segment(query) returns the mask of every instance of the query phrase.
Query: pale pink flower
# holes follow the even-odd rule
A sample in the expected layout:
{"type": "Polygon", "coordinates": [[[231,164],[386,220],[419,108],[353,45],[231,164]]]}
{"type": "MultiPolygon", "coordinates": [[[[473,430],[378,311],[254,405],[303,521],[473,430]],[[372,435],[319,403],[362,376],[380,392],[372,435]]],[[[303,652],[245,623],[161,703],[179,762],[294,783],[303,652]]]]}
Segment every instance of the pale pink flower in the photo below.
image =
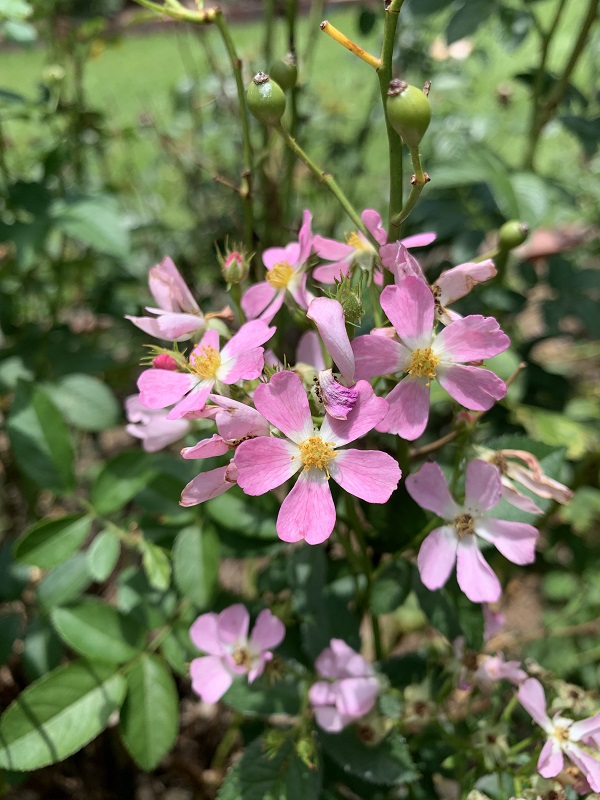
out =
{"type": "Polygon", "coordinates": [[[190,638],[197,648],[208,655],[192,660],[190,670],[193,690],[207,703],[217,702],[230,687],[235,677],[247,674],[249,684],[262,674],[266,664],[273,656],[271,650],[279,645],[285,637],[285,628],[282,622],[267,609],[261,611],[257,618],[251,634],[248,638],[250,616],[243,604],[234,604],[218,614],[213,612],[204,614],[197,618],[190,629],[190,638]]]}
{"type": "Polygon", "coordinates": [[[157,452],[185,436],[190,428],[190,422],[186,419],[171,420],[167,419],[167,411],[160,409],[149,409],[141,404],[138,393],[125,398],[125,412],[129,422],[126,428],[127,433],[141,440],[143,449],[147,452],[157,452]]]}
{"type": "MultiPolygon", "coordinates": [[[[252,407],[225,397],[210,394],[209,399],[217,405],[214,418],[219,433],[200,441],[194,446],[184,448],[180,454],[186,459],[200,459],[223,455],[229,452],[233,452],[242,441],[259,436],[269,436],[270,431],[268,422],[252,407]]],[[[180,505],[187,507],[199,504],[220,495],[237,483],[237,469],[232,459],[228,464],[200,473],[187,484],[182,492],[180,505]]]]}
{"type": "Polygon", "coordinates": [[[440,467],[435,463],[425,463],[419,471],[406,479],[406,488],[411,497],[423,508],[433,512],[448,523],[433,530],[422,543],[417,561],[422,583],[431,590],[437,590],[446,583],[456,563],[458,585],[472,602],[496,602],[501,595],[501,587],[497,577],[481,554],[478,538],[493,544],[505,558],[518,565],[533,563],[535,556],[535,542],[538,535],[538,530],[529,524],[501,520],[488,516],[502,498],[502,487],[498,470],[484,461],[474,460],[467,465],[466,472],[465,501],[460,505],[450,495],[446,479],[440,467]]]}
{"type": "Polygon", "coordinates": [[[264,349],[260,346],[272,337],[276,329],[258,319],[245,324],[220,350],[217,330],[208,330],[191,352],[186,372],[175,372],[163,369],[150,369],[143,372],[138,379],[141,403],[150,409],[163,408],[176,404],[169,412],[168,419],[177,419],[202,409],[216,382],[232,385],[242,380],[252,380],[258,378],[262,372],[264,364],[264,349]]]}
{"type": "Polygon", "coordinates": [[[314,710],[317,723],[324,730],[330,732],[339,732],[347,725],[369,713],[375,705],[380,688],[379,681],[372,667],[360,654],[356,652],[341,639],[332,639],[329,646],[318,657],[315,663],[317,674],[324,679],[313,684],[309,691],[309,700],[314,710]]]}
{"type": "MultiPolygon", "coordinates": [[[[447,306],[468,294],[475,286],[492,278],[497,274],[495,266],[491,259],[487,259],[481,262],[467,262],[442,272],[430,287],[434,297],[435,303],[436,318],[445,325],[457,319],[462,319],[461,315],[447,308],[447,306]]],[[[402,242],[396,242],[385,246],[380,249],[380,255],[383,266],[390,270],[394,275],[396,285],[400,285],[404,277],[411,276],[419,278],[429,286],[427,279],[419,263],[408,251],[402,242]]]]}
{"type": "Polygon", "coordinates": [[[137,327],[152,336],[173,341],[183,341],[189,339],[194,332],[205,328],[206,320],[198,305],[170,257],[165,257],[161,263],[149,270],[149,287],[158,307],[147,307],[146,310],[156,316],[146,317],[125,316],[137,327]]]}
{"type": "Polygon", "coordinates": [[[546,710],[546,702],[544,690],[540,682],[534,678],[528,678],[520,687],[516,697],[537,724],[544,730],[548,738],[540,754],[537,766],[538,771],[545,779],[554,777],[563,771],[565,754],[584,775],[593,791],[600,792],[600,751],[594,741],[594,737],[600,734],[600,713],[586,719],[575,721],[561,716],[560,712],[550,719],[546,710]]]}
{"type": "Polygon", "coordinates": [[[545,475],[537,458],[527,451],[514,449],[503,449],[496,451],[492,451],[486,448],[481,448],[482,452],[481,458],[494,464],[500,470],[505,499],[514,506],[529,513],[541,514],[543,510],[530,498],[524,494],[515,484],[519,484],[541,498],[550,499],[562,504],[567,504],[574,493],[565,485],[545,475]]]}
{"type": "MultiPolygon", "coordinates": [[[[313,244],[316,254],[323,259],[332,263],[318,267],[313,270],[313,278],[319,282],[331,284],[347,275],[355,262],[365,269],[370,268],[377,253],[376,249],[362,232],[356,231],[346,235],[346,241],[342,242],[316,235],[313,244]]],[[[366,209],[361,213],[361,218],[366,228],[379,245],[385,245],[387,237],[380,214],[372,209],[366,209]]],[[[424,233],[405,238],[401,241],[407,247],[419,247],[428,245],[437,238],[435,233],[424,233]]],[[[375,283],[382,284],[381,270],[374,275],[375,283]]]]}
{"type": "Polygon", "coordinates": [[[528,675],[522,668],[520,662],[516,661],[506,661],[502,653],[494,655],[479,654],[477,668],[473,674],[473,682],[483,688],[486,689],[490,688],[492,684],[501,680],[506,680],[517,686],[527,679],[528,675]]]}
{"type": "Polygon", "coordinates": [[[405,277],[400,286],[387,286],[381,294],[381,305],[401,341],[396,341],[386,336],[370,334],[356,338],[352,343],[356,363],[355,377],[367,379],[383,375],[407,373],[387,397],[390,408],[387,416],[377,429],[383,432],[396,433],[409,441],[419,437],[425,429],[429,414],[430,383],[435,378],[454,400],[470,410],[487,410],[506,394],[506,384],[490,370],[464,363],[490,358],[504,351],[511,343],[494,318],[473,315],[454,321],[434,336],[435,305],[432,293],[423,281],[413,276],[405,277]]]}
{"type": "Polygon", "coordinates": [[[259,385],[254,394],[255,406],[262,415],[288,438],[262,437],[243,442],[237,448],[234,460],[238,470],[238,484],[247,495],[260,495],[279,486],[302,470],[296,483],[283,502],[277,518],[277,533],[282,540],[292,542],[304,539],[310,544],[319,544],[329,537],[335,524],[336,514],[328,479],[333,478],[343,489],[368,502],[385,503],[397,486],[401,473],[396,461],[385,452],[338,448],[364,436],[382,419],[386,412],[387,403],[375,395],[370,385],[364,381],[357,383],[358,401],[346,420],[339,420],[326,416],[319,431],[314,429],[308,398],[296,373],[284,371],[274,374],[269,383],[259,385]]]}
{"type": "Polygon", "coordinates": [[[287,292],[301,308],[306,309],[312,297],[306,288],[307,277],[305,265],[312,250],[313,236],[311,230],[312,215],[305,209],[303,216],[303,222],[298,235],[298,242],[292,242],[283,248],[275,247],[265,250],[262,256],[263,263],[267,269],[266,280],[253,285],[244,292],[240,302],[247,319],[262,319],[269,323],[283,304],[287,292]]]}
{"type": "Polygon", "coordinates": [[[487,641],[497,635],[504,628],[506,621],[505,614],[490,605],[484,602],[483,606],[484,630],[484,641],[487,641]]]}

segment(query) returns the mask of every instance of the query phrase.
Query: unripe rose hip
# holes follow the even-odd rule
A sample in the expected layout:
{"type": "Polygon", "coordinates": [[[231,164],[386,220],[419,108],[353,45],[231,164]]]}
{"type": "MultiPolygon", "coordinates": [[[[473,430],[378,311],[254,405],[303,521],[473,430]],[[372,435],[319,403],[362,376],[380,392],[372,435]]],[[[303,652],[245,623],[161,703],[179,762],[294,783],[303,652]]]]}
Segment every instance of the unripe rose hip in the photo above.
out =
{"type": "Polygon", "coordinates": [[[519,246],[526,240],[529,234],[529,226],[525,223],[514,219],[503,224],[499,230],[499,247],[503,250],[510,250],[519,246]]]}
{"type": "Polygon", "coordinates": [[[296,86],[298,74],[298,69],[296,56],[292,52],[288,52],[285,56],[275,61],[271,66],[269,76],[273,80],[285,91],[289,90],[296,86]]]}
{"type": "Polygon", "coordinates": [[[259,72],[254,77],[247,91],[247,101],[250,112],[261,122],[267,125],[278,126],[286,107],[286,101],[284,93],[280,86],[265,73],[259,72]]]}
{"type": "Polygon", "coordinates": [[[410,149],[418,146],[429,125],[431,117],[431,110],[429,101],[423,91],[398,79],[390,81],[386,106],[388,119],[391,125],[410,149]]]}

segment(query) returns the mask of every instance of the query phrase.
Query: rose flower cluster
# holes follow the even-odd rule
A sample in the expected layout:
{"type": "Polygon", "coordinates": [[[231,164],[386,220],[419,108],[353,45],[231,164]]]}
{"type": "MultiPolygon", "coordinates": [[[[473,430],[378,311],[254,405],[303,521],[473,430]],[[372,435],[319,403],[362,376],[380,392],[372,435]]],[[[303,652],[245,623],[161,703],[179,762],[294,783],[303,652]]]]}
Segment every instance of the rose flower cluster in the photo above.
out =
{"type": "MultiPolygon", "coordinates": [[[[282,541],[321,545],[333,534],[337,513],[330,482],[366,503],[386,504],[403,476],[395,456],[398,437],[411,443],[426,431],[434,383],[464,410],[484,413],[507,394],[505,382],[481,363],[505,351],[511,342],[494,318],[478,315],[462,316],[449,307],[480,283],[495,277],[492,260],[462,264],[446,271],[431,285],[410,249],[432,243],[436,234],[426,233],[388,244],[379,213],[369,209],[362,213],[363,230],[347,235],[344,243],[313,234],[311,214],[305,210],[297,241],[263,251],[264,279],[247,286],[248,260],[236,250],[222,260],[224,278],[237,291],[231,295],[237,309],[204,314],[169,257],[150,270],[149,283],[155,303],[146,316],[128,318],[139,328],[162,342],[154,347],[151,365],[138,377],[139,394],[127,399],[128,430],[153,452],[191,433],[197,418],[213,421],[216,433],[182,449],[184,459],[223,458],[221,466],[198,474],[183,490],[180,504],[192,507],[236,487],[250,497],[275,490],[280,504],[276,527],[282,541]],[[278,316],[286,309],[302,328],[294,357],[277,343],[278,316]],[[374,327],[355,336],[362,314],[361,288],[368,288],[374,327]]],[[[497,509],[502,498],[533,515],[541,510],[522,489],[566,503],[569,489],[544,475],[535,457],[521,450],[494,451],[480,447],[461,472],[465,479],[449,486],[443,467],[430,460],[406,477],[406,489],[416,503],[439,518],[421,544],[416,561],[423,585],[433,591],[443,586],[455,568],[459,587],[472,602],[485,604],[499,601],[502,585],[483,555],[490,545],[517,566],[533,563],[538,532],[531,524],[503,520],[497,509]]],[[[250,634],[248,610],[237,604],[219,613],[202,614],[190,629],[193,643],[204,655],[191,662],[192,687],[207,703],[220,700],[236,677],[244,674],[251,683],[260,675],[286,633],[283,625],[267,608],[260,613],[250,634]]],[[[381,686],[374,667],[342,641],[335,638],[317,660],[309,697],[318,725],[336,732],[374,709],[381,686]]],[[[560,771],[564,754],[578,766],[593,789],[600,790],[600,763],[589,747],[597,733],[596,718],[587,722],[550,721],[545,712],[541,686],[514,662],[505,662],[499,654],[484,669],[487,680],[506,679],[520,685],[518,699],[550,737],[539,764],[543,776],[560,771]]]]}

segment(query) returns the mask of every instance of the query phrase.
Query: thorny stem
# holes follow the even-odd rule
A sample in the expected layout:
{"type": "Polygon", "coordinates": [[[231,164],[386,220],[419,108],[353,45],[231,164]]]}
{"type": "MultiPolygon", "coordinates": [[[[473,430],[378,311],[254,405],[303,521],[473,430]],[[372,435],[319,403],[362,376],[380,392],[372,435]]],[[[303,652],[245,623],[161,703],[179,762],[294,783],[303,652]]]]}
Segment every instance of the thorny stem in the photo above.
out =
{"type": "Polygon", "coordinates": [[[560,77],[554,84],[546,99],[542,103],[542,95],[544,84],[545,69],[550,44],[558,27],[558,23],[562,14],[566,0],[560,0],[554,19],[549,29],[545,32],[541,31],[538,25],[542,41],[542,47],[540,63],[536,75],[534,87],[532,118],[528,138],[528,145],[524,159],[524,168],[533,171],[538,146],[543,130],[553,117],[566,92],[572,74],[585,48],[589,33],[597,17],[600,0],[590,0],[586,14],[568,60],[560,77]]]}
{"type": "MultiPolygon", "coordinates": [[[[388,241],[394,241],[400,237],[400,225],[393,221],[401,211],[403,205],[402,168],[402,140],[390,124],[386,114],[387,95],[389,84],[392,78],[392,63],[396,32],[400,10],[404,0],[385,0],[385,11],[383,41],[380,61],[381,65],[378,71],[380,90],[386,122],[386,129],[388,141],[390,191],[388,215],[389,219],[388,232],[388,241]]],[[[393,277],[390,272],[386,277],[386,282],[393,282],[393,277]]]]}
{"type": "Polygon", "coordinates": [[[391,220],[391,224],[400,226],[407,218],[415,206],[424,187],[430,180],[429,175],[423,171],[421,164],[419,151],[418,147],[410,148],[411,159],[415,173],[412,177],[411,182],[412,186],[411,191],[407,200],[399,214],[391,220]]]}
{"type": "MultiPolygon", "coordinates": [[[[457,429],[427,445],[417,448],[412,449],[410,453],[412,458],[419,458],[437,450],[443,446],[456,438],[459,434],[464,433],[462,429],[457,429]]],[[[513,373],[506,382],[507,390],[518,376],[527,366],[525,362],[521,362],[513,373]]],[[[469,427],[473,428],[486,411],[479,411],[472,414],[472,421],[469,427]]]]}
{"type": "Polygon", "coordinates": [[[337,200],[358,229],[367,237],[377,249],[379,245],[366,228],[360,217],[339,186],[331,174],[327,173],[314,162],[297,143],[295,139],[280,125],[274,128],[285,143],[305,165],[321,183],[323,183],[337,200]]]}

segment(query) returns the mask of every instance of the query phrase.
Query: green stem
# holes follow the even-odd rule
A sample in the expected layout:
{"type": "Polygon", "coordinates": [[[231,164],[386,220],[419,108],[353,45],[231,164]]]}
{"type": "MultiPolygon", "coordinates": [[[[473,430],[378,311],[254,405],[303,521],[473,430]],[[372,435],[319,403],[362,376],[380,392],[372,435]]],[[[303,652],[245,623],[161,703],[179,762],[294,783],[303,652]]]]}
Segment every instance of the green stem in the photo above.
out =
{"type": "Polygon", "coordinates": [[[406,202],[397,216],[390,221],[399,228],[409,215],[415,206],[424,187],[430,180],[428,174],[423,171],[421,164],[419,151],[418,147],[410,148],[411,159],[415,173],[412,177],[411,181],[412,187],[406,202]]]}
{"type": "MultiPolygon", "coordinates": [[[[381,65],[378,71],[380,91],[386,122],[386,128],[388,143],[390,189],[388,215],[389,220],[388,233],[388,241],[394,241],[400,237],[400,226],[392,221],[399,214],[403,204],[402,169],[402,141],[387,119],[386,107],[389,84],[392,79],[392,65],[397,25],[400,11],[404,0],[386,0],[383,39],[381,55],[381,65]]],[[[386,276],[386,282],[394,282],[391,273],[386,276]]]]}
{"type": "Polygon", "coordinates": [[[314,162],[297,143],[295,139],[282,127],[278,125],[275,129],[285,143],[313,174],[319,182],[323,183],[337,200],[358,229],[367,237],[377,249],[379,245],[366,228],[357,212],[351,204],[331,174],[327,173],[314,162]]]}
{"type": "MultiPolygon", "coordinates": [[[[591,28],[597,18],[600,0],[589,0],[588,8],[570,55],[560,78],[556,81],[544,102],[540,104],[540,96],[534,94],[534,100],[536,108],[530,129],[528,148],[525,156],[524,165],[526,169],[534,170],[535,157],[542,132],[554,116],[567,90],[571,76],[584,50],[591,28]]],[[[546,52],[542,51],[542,59],[545,66],[549,44],[556,30],[565,0],[562,0],[552,26],[546,35],[549,40],[546,46],[546,52]]],[[[543,80],[543,72],[540,72],[540,80],[543,80]]]]}
{"type": "Polygon", "coordinates": [[[238,98],[242,138],[242,170],[240,192],[244,225],[244,234],[245,242],[248,252],[252,252],[254,243],[254,220],[252,194],[253,154],[250,133],[249,115],[246,100],[246,94],[242,76],[242,62],[238,55],[227,23],[221,11],[217,9],[214,18],[214,22],[221,36],[229,58],[235,80],[238,98]]]}

